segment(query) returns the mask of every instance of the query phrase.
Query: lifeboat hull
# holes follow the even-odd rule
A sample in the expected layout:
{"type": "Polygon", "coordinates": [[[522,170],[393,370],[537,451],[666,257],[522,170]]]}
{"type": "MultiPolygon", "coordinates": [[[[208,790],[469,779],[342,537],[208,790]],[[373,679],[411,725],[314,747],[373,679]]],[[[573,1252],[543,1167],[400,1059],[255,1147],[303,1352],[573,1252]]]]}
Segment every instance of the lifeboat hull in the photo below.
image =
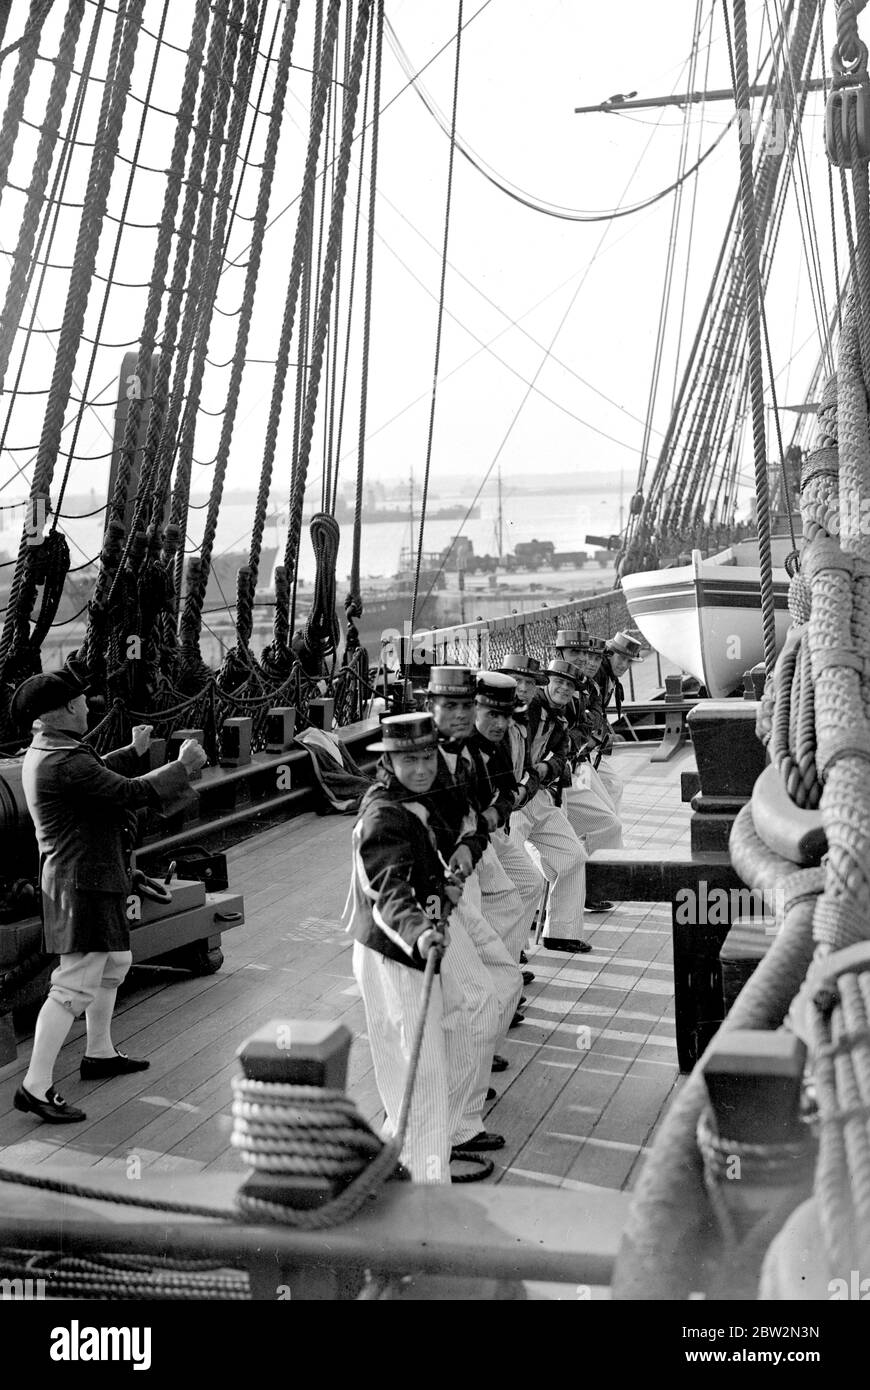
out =
{"type": "MultiPolygon", "coordinates": [[[[703,683],[710,698],[723,698],[743,689],[743,673],[763,659],[760,570],[758,566],[735,563],[731,551],[706,559],[695,549],[690,565],[624,576],[622,585],[634,624],[654,649],[703,683]]],[[[774,588],[777,651],[782,647],[791,620],[787,605],[789,578],[784,568],[774,568],[774,588]]]]}

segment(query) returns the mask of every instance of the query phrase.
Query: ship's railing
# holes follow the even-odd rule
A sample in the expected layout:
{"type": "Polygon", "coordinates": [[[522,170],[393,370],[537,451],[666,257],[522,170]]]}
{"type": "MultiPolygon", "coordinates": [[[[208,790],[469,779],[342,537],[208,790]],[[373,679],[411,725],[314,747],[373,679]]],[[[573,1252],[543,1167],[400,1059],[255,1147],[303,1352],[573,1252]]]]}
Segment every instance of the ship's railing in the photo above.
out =
{"type": "Polygon", "coordinates": [[[493,667],[510,652],[521,651],[546,663],[552,655],[556,633],[561,628],[582,628],[594,636],[610,639],[618,630],[631,630],[631,621],[623,590],[616,589],[554,605],[544,604],[537,608],[501,617],[414,633],[411,659],[432,664],[461,664],[482,668],[493,667]]]}

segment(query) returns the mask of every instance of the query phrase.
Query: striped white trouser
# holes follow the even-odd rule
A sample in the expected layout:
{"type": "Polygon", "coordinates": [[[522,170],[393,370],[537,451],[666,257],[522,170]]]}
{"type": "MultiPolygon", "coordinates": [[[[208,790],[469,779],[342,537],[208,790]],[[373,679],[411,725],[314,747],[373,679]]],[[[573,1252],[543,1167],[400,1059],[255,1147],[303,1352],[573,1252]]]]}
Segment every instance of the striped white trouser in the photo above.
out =
{"type": "MultiPolygon", "coordinates": [[[[417,1183],[449,1183],[451,1145],[480,1131],[480,1114],[474,1129],[467,1133],[462,1124],[479,1071],[479,1043],[473,1024],[486,1014],[494,1029],[495,1009],[488,993],[488,981],[468,937],[451,917],[448,928],[449,941],[430,999],[402,1158],[417,1183]],[[477,971],[479,1010],[456,1008],[456,998],[468,998],[469,961],[472,978],[477,971]]],[[[353,972],[362,995],[376,1082],[392,1134],[396,1132],[414,1039],[422,1005],[423,973],[386,957],[356,941],[353,950],[353,972]]]]}
{"type": "Polygon", "coordinates": [[[535,910],[540,900],[544,881],[541,873],[523,846],[518,844],[503,830],[498,830],[492,837],[491,844],[502,868],[518,892],[522,905],[522,911],[509,933],[503,938],[513,959],[519,964],[520,954],[528,943],[529,927],[535,910]]]}
{"type": "Polygon", "coordinates": [[[463,1032],[470,1029],[474,1047],[474,1059],[472,1083],[454,1139],[455,1143],[471,1138],[483,1129],[482,1113],[490,1080],[493,1055],[513,1016],[522,987],[522,976],[506,947],[479,911],[480,895],[477,877],[474,873],[464,884],[462,898],[451,914],[448,925],[450,944],[442,963],[444,1024],[449,1033],[455,1026],[463,1032]]]}
{"type": "MultiPolygon", "coordinates": [[[[502,861],[497,840],[509,843],[503,831],[499,830],[492,835],[486,850],[476,867],[481,896],[481,911],[485,920],[495,931],[507,949],[509,955],[516,966],[526,938],[524,931],[527,914],[527,898],[513,879],[502,861]]],[[[527,856],[522,855],[530,870],[528,876],[531,881],[531,892],[527,889],[528,896],[537,900],[540,895],[541,878],[536,873],[527,856]]]]}
{"type": "Polygon", "coordinates": [[[565,807],[568,819],[577,836],[584,838],[589,852],[599,849],[623,848],[622,823],[610,792],[599,770],[595,769],[589,761],[581,763],[573,775],[571,788],[565,793],[565,807]]]}
{"type": "Polygon", "coordinates": [[[613,756],[604,756],[598,768],[598,773],[612,801],[615,811],[619,814],[624,788],[624,781],[613,765],[613,756]]]}
{"type": "Polygon", "coordinates": [[[561,808],[556,807],[549,792],[539,789],[531,800],[512,816],[511,839],[522,848],[527,841],[540,857],[541,870],[550,885],[544,936],[559,939],[581,940],[585,894],[585,861],[588,855],[561,808]]]}

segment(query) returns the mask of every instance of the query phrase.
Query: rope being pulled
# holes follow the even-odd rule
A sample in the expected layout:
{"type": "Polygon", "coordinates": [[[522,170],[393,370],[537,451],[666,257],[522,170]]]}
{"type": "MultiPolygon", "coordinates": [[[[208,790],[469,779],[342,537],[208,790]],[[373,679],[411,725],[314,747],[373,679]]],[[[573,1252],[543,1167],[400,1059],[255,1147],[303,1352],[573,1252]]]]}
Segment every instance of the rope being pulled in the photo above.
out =
{"type": "Polygon", "coordinates": [[[348,1185],[331,1200],[312,1210],[298,1210],[239,1190],[235,1210],[195,1204],[175,1203],[98,1189],[0,1168],[0,1182],[118,1205],[234,1223],[241,1217],[263,1217],[300,1230],[328,1229],[351,1219],[384,1184],[397,1173],[408,1122],[436,970],[444,950],[443,940],[437,940],[428,952],[423,978],[420,1014],[409,1061],[405,1090],[394,1137],[383,1144],[343,1093],[319,1088],[253,1081],[247,1078],[233,1080],[235,1128],[232,1141],[245,1163],[257,1173],[348,1179],[348,1185]]]}

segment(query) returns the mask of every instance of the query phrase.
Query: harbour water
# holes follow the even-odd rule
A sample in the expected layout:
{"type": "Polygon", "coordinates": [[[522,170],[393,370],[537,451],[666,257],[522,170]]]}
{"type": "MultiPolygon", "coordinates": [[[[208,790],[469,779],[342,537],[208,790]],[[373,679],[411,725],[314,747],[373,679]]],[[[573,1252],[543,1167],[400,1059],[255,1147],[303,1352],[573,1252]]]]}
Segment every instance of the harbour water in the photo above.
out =
{"type": "MultiPolygon", "coordinates": [[[[506,554],[518,543],[535,539],[552,541],[558,551],[594,550],[585,544],[586,531],[607,536],[618,529],[620,508],[617,488],[591,492],[538,493],[514,491],[506,482],[503,499],[503,547],[506,554]]],[[[460,520],[426,521],[423,551],[442,551],[459,531],[471,540],[476,554],[497,554],[497,502],[494,496],[481,498],[479,517],[464,524],[460,520]]],[[[368,523],[363,526],[361,572],[364,577],[388,578],[398,571],[400,550],[408,547],[412,537],[409,522],[368,523]]],[[[222,506],[214,553],[247,551],[250,543],[253,505],[237,505],[230,500],[222,506]]],[[[77,518],[65,516],[61,526],[69,541],[74,567],[99,555],[103,520],[99,514],[77,518]]],[[[23,502],[20,509],[0,511],[0,550],[11,556],[16,552],[24,514],[23,502]]],[[[278,557],[283,556],[287,528],[285,507],[270,512],[263,545],[277,548],[278,557]]],[[[346,524],[341,530],[337,572],[340,588],[349,573],[354,528],[346,524]]],[[[195,554],[201,542],[207,508],[191,505],[187,551],[195,554]]],[[[315,577],[314,554],[305,529],[299,563],[299,578],[309,584],[315,577]]],[[[432,507],[471,500],[440,493],[432,507]]],[[[415,516],[413,543],[418,546],[419,508],[415,516]]],[[[270,588],[272,576],[260,573],[260,586],[270,588]]],[[[82,513],[100,505],[97,497],[91,506],[82,505],[82,513]]],[[[531,478],[522,483],[523,488],[531,486],[531,478]]]]}

